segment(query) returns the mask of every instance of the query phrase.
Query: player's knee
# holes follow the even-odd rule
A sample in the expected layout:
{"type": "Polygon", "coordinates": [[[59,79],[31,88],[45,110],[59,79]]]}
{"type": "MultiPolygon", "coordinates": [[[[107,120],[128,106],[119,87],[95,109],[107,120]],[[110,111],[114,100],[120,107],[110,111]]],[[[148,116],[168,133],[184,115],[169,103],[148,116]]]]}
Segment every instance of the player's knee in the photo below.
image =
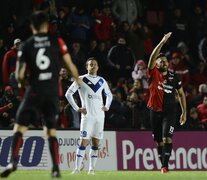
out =
{"type": "Polygon", "coordinates": [[[163,141],[161,135],[155,134],[153,134],[153,138],[156,143],[158,144],[162,142],[163,141]]]}
{"type": "Polygon", "coordinates": [[[87,139],[82,139],[80,142],[80,146],[84,146],[85,147],[89,144],[89,140],[87,139]]]}
{"type": "Polygon", "coordinates": [[[172,138],[170,137],[163,137],[163,143],[169,144],[172,143],[172,138]]]}

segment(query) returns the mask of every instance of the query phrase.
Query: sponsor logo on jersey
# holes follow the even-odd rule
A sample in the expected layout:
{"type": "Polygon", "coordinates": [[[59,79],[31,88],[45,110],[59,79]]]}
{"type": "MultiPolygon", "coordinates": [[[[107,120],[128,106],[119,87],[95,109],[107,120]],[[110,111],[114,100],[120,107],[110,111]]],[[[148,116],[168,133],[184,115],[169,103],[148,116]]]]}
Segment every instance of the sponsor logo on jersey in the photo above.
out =
{"type": "Polygon", "coordinates": [[[88,94],[88,98],[91,99],[97,99],[101,100],[101,97],[97,95],[94,95],[88,94]]]}

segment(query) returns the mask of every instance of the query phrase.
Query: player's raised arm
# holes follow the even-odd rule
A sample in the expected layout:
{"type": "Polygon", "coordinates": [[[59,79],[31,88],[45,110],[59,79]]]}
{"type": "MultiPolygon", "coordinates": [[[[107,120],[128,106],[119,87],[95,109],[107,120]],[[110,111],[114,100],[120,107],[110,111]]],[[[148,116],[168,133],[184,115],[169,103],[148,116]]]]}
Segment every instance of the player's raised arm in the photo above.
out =
{"type": "Polygon", "coordinates": [[[154,68],[156,64],[156,60],[159,54],[162,47],[167,41],[171,35],[172,33],[170,32],[164,35],[164,36],[157,46],[156,46],[151,54],[148,64],[148,68],[151,69],[153,69],[154,68]]]}

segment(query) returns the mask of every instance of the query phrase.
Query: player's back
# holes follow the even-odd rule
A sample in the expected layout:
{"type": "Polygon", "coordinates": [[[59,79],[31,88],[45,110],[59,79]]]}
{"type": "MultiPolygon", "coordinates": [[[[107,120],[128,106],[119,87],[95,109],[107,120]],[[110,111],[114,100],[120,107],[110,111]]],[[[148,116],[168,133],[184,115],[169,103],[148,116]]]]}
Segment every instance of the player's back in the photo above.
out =
{"type": "Polygon", "coordinates": [[[29,83],[33,91],[37,93],[39,93],[47,95],[57,95],[58,93],[58,81],[59,73],[61,65],[61,56],[60,47],[58,39],[47,35],[48,34],[36,34],[38,35],[34,35],[26,41],[25,42],[22,46],[22,54],[20,57],[20,61],[26,61],[29,72],[29,83]]]}

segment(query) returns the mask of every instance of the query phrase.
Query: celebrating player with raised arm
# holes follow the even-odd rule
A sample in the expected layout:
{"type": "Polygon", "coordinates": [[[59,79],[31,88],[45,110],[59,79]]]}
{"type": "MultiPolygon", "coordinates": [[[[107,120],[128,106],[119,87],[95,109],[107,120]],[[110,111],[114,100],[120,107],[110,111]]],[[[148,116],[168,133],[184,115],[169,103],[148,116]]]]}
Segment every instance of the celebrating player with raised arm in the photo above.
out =
{"type": "Polygon", "coordinates": [[[172,33],[170,32],[165,34],[160,43],[156,46],[151,55],[149,60],[148,67],[148,71],[150,78],[149,80],[150,84],[150,94],[147,106],[150,110],[150,118],[152,129],[153,137],[157,144],[158,154],[162,164],[161,172],[166,173],[169,171],[168,164],[172,149],[172,138],[176,121],[176,104],[175,97],[177,92],[179,101],[182,111],[180,118],[180,124],[183,125],[186,121],[186,101],[182,86],[181,87],[181,82],[177,76],[173,73],[168,71],[168,61],[164,54],[160,53],[161,49],[170,37],[172,33]]]}
{"type": "Polygon", "coordinates": [[[79,173],[85,153],[86,146],[89,144],[90,140],[92,140],[92,145],[90,151],[90,161],[88,174],[94,174],[95,165],[98,157],[98,149],[100,141],[103,137],[103,134],[105,111],[108,111],[112,101],[112,94],[110,90],[106,81],[101,77],[97,75],[98,68],[98,64],[96,58],[89,58],[86,63],[86,68],[89,73],[79,77],[84,81],[79,85],[75,82],[70,86],[65,95],[67,99],[75,111],[82,113],[81,114],[80,137],[81,140],[78,149],[77,147],[76,164],[73,174],[79,173]],[[74,100],[73,95],[78,90],[81,101],[81,107],[78,107],[74,100]],[[102,96],[103,92],[106,97],[105,106],[103,103],[103,98],[102,96]]]}

